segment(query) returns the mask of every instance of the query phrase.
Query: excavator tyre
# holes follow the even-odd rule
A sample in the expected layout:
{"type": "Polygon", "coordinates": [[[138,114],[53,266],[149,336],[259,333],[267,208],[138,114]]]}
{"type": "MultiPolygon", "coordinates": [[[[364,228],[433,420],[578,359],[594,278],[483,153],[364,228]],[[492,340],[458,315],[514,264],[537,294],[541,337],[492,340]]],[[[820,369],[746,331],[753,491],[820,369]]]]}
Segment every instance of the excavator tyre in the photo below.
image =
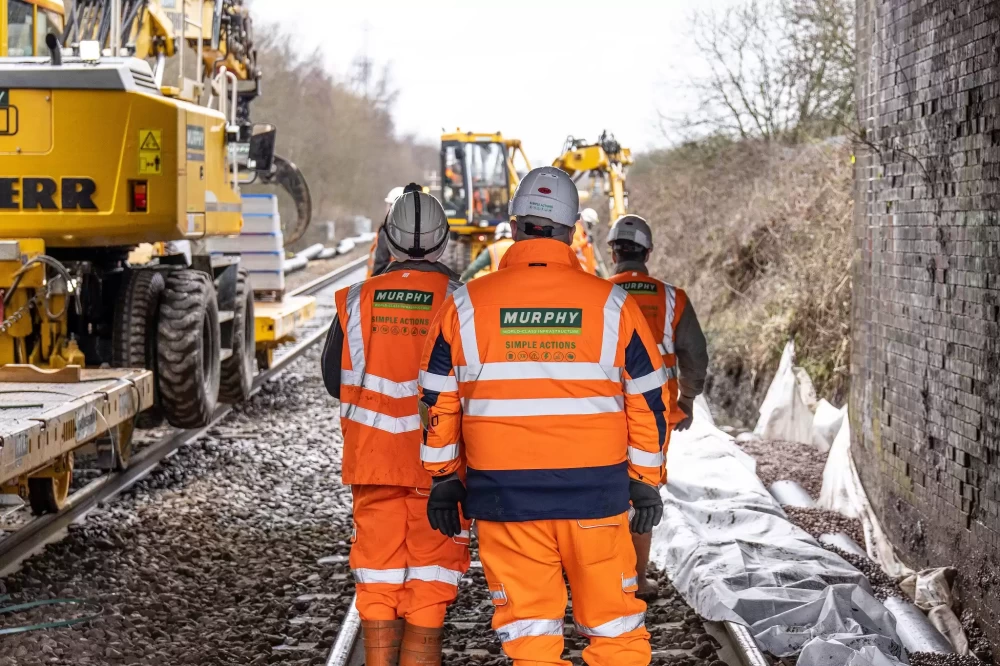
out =
{"type": "Polygon", "coordinates": [[[219,313],[213,281],[206,272],[190,269],[178,269],[165,274],[165,287],[159,309],[156,376],[162,410],[167,421],[173,426],[183,428],[197,428],[208,425],[216,408],[219,394],[221,357],[219,313]]]}
{"type": "Polygon", "coordinates": [[[237,272],[233,317],[222,326],[231,326],[231,354],[222,361],[219,394],[220,401],[231,404],[241,402],[249,397],[253,380],[256,345],[255,339],[254,294],[250,281],[250,274],[247,269],[240,267],[237,272]]]}

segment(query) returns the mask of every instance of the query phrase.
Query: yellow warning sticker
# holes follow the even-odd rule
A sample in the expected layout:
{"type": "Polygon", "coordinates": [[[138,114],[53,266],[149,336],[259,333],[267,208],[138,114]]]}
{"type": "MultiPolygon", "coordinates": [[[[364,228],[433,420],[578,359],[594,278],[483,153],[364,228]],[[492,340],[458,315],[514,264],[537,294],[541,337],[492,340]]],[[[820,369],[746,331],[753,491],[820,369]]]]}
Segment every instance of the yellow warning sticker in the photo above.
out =
{"type": "Polygon", "coordinates": [[[139,132],[139,175],[160,175],[162,170],[161,147],[161,130],[141,129],[139,132]]]}
{"type": "Polygon", "coordinates": [[[161,151],[161,130],[143,129],[140,132],[140,151],[161,151]]]}

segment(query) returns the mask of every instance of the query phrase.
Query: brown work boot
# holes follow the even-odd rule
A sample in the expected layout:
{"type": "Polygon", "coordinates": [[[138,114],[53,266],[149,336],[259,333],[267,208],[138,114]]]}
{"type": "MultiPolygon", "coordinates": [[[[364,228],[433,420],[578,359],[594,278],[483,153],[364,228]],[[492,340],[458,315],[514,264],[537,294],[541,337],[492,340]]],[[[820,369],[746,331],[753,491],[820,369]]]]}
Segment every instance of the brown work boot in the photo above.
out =
{"type": "Polygon", "coordinates": [[[401,619],[390,621],[362,621],[361,624],[363,632],[366,666],[395,666],[399,665],[400,650],[405,622],[401,619]]]}
{"type": "Polygon", "coordinates": [[[401,647],[399,666],[440,666],[442,659],[442,636],[443,628],[425,628],[406,623],[401,647]]]}

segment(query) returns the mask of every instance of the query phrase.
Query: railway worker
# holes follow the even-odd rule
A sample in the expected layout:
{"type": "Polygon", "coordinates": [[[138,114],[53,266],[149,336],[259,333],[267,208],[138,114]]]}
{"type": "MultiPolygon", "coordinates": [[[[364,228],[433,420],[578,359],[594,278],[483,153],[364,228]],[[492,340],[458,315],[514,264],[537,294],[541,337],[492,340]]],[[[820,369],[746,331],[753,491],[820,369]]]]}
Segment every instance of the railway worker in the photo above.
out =
{"type": "MultiPolygon", "coordinates": [[[[610,280],[629,292],[639,303],[654,337],[658,341],[664,365],[669,376],[670,424],[672,429],[682,431],[690,427],[693,419],[693,401],[704,389],[708,363],[707,343],[693,307],[685,291],[649,275],[647,262],[653,246],[651,229],[644,219],[636,215],[624,215],[616,221],[609,232],[608,240],[615,265],[614,274],[610,280]]],[[[645,572],[650,550],[651,534],[634,535],[639,573],[645,572]]],[[[638,596],[647,601],[657,598],[657,585],[643,575],[639,580],[638,596]]]]}
{"type": "Polygon", "coordinates": [[[460,277],[462,282],[467,282],[482,271],[495,272],[499,269],[500,261],[506,252],[513,243],[511,226],[509,222],[504,221],[497,224],[494,235],[495,241],[481,252],[460,277]]]}
{"type": "Polygon", "coordinates": [[[592,231],[599,219],[597,213],[591,208],[585,208],[581,213],[575,225],[572,246],[584,270],[594,275],[599,275],[599,268],[593,243],[592,231]]]}
{"type": "Polygon", "coordinates": [[[469,565],[468,526],[464,521],[459,531],[447,537],[430,528],[425,514],[432,479],[420,462],[421,431],[417,403],[417,381],[420,358],[433,317],[458,284],[457,275],[439,261],[449,238],[448,221],[438,200],[419,190],[402,194],[391,206],[384,228],[386,241],[394,260],[383,274],[336,292],[337,315],[323,353],[323,377],[330,393],[341,400],[341,422],[344,439],[343,482],[352,486],[354,534],[349,561],[356,580],[357,602],[364,635],[367,666],[420,666],[441,664],[441,631],[447,607],[456,598],[459,581],[469,565]]]}
{"type": "Polygon", "coordinates": [[[566,594],[564,571],[572,590],[575,627],[591,641],[582,656],[589,665],[639,666],[650,663],[649,635],[644,624],[645,604],[633,595],[637,587],[634,550],[629,536],[631,499],[631,530],[646,533],[661,520],[663,506],[657,487],[665,476],[663,444],[667,436],[665,374],[661,357],[637,303],[622,288],[583,272],[570,245],[579,207],[576,186],[562,170],[543,166],[526,174],[509,205],[515,243],[502,258],[499,271],[467,283],[447,299],[430,330],[420,368],[420,409],[425,431],[421,459],[434,478],[427,510],[430,524],[448,536],[462,531],[461,516],[477,520],[479,550],[495,611],[492,622],[506,654],[519,666],[570,663],[561,659],[566,594]]]}

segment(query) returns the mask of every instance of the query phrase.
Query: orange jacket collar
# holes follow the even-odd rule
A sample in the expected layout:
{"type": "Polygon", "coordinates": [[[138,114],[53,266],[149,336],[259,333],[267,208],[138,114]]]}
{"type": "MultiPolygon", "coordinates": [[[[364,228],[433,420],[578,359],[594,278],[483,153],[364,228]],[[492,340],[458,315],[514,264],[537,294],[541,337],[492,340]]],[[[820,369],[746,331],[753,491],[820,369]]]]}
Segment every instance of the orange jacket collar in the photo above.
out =
{"type": "Polygon", "coordinates": [[[568,245],[559,241],[551,239],[533,239],[531,240],[516,241],[505,253],[499,265],[500,269],[515,265],[534,263],[555,264],[564,265],[576,269],[583,270],[574,250],[568,245]]]}

